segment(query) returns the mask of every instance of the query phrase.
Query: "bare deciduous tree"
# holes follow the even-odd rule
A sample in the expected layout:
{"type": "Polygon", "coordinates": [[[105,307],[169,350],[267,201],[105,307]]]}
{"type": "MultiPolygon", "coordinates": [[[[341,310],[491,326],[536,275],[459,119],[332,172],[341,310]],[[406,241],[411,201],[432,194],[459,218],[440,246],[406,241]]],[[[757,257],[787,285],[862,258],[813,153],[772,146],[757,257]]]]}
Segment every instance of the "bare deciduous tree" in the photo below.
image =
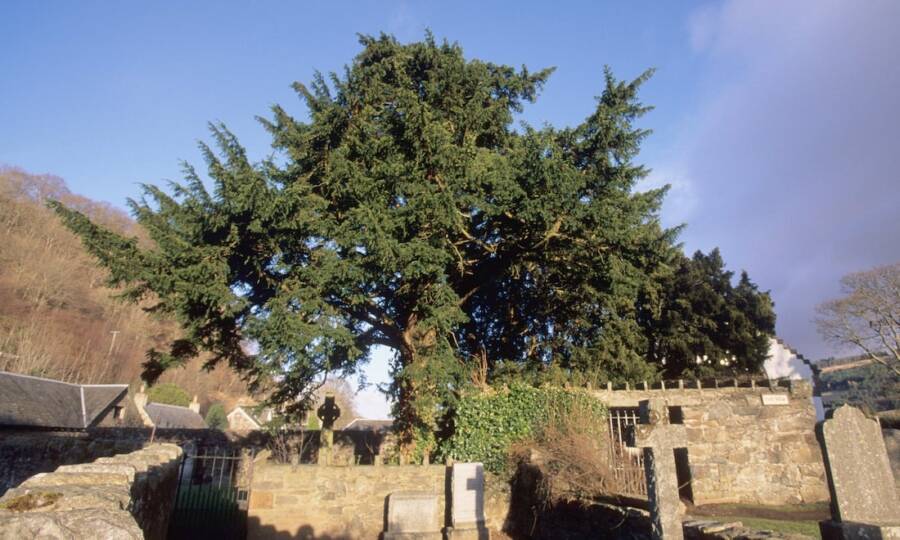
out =
{"type": "Polygon", "coordinates": [[[819,315],[816,321],[820,334],[826,339],[838,345],[853,346],[861,349],[868,358],[887,367],[900,377],[900,262],[870,270],[846,275],[840,280],[845,296],[825,302],[816,308],[819,315]]]}

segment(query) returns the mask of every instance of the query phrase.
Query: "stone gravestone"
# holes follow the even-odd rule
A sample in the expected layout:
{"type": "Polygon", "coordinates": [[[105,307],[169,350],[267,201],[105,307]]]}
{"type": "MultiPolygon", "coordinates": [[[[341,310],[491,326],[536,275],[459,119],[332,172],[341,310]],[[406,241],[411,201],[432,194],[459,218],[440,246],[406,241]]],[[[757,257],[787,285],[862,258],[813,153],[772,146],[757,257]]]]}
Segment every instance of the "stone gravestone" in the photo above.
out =
{"type": "Polygon", "coordinates": [[[680,500],[674,452],[674,448],[685,447],[687,439],[684,426],[669,424],[668,409],[664,400],[659,398],[651,398],[640,403],[641,424],[633,426],[631,445],[643,449],[645,470],[651,515],[652,537],[656,540],[683,540],[682,520],[683,516],[683,506],[680,500]]]}
{"type": "Polygon", "coordinates": [[[446,529],[447,540],[486,540],[490,538],[490,532],[485,523],[484,502],[484,471],[482,463],[453,463],[451,471],[451,526],[446,529]]]}
{"type": "Polygon", "coordinates": [[[827,460],[829,486],[832,498],[832,521],[819,522],[823,540],[838,539],[900,539],[900,504],[879,422],[868,418],[858,409],[844,404],[835,411],[832,418],[823,423],[822,432],[827,460]]]}
{"type": "Polygon", "coordinates": [[[393,492],[388,497],[387,528],[383,535],[383,540],[442,540],[438,515],[438,495],[426,492],[393,492]]]}
{"type": "Polygon", "coordinates": [[[324,402],[317,410],[317,416],[321,422],[320,435],[320,443],[318,455],[318,465],[331,465],[333,456],[333,430],[334,422],[340,417],[341,411],[336,403],[334,394],[330,392],[326,394],[324,402]]]}

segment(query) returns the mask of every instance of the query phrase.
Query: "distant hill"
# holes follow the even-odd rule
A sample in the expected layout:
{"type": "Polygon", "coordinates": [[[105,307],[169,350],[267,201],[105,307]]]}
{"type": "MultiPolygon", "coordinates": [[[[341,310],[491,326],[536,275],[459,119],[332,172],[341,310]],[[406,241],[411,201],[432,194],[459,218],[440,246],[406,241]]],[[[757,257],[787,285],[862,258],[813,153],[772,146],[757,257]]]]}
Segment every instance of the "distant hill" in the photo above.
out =
{"type": "Polygon", "coordinates": [[[882,365],[875,363],[863,356],[856,356],[820,361],[819,386],[825,408],[831,408],[844,403],[865,407],[875,412],[900,409],[900,381],[892,371],[882,365]]]}
{"type": "MultiPolygon", "coordinates": [[[[142,239],[142,232],[127,214],[111,206],[72,193],[61,178],[32,175],[16,168],[0,168],[0,370],[84,383],[138,383],[145,351],[152,346],[160,346],[178,334],[176,324],[149,316],[139,307],[112,299],[117,292],[104,286],[106,274],[83,249],[79,240],[61,225],[56,216],[43,205],[47,198],[57,199],[120,232],[142,239]]],[[[201,371],[199,360],[184,368],[164,375],[162,381],[174,382],[207,403],[220,401],[229,407],[246,394],[246,388],[235,374],[223,367],[208,373],[201,371]]]]}

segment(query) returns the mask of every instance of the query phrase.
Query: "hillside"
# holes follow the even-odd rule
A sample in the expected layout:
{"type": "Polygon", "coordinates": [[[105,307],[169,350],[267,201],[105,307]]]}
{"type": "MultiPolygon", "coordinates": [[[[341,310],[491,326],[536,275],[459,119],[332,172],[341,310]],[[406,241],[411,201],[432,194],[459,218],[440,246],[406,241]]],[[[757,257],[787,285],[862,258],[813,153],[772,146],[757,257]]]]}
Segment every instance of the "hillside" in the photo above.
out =
{"type": "MultiPolygon", "coordinates": [[[[56,199],[123,233],[141,238],[141,231],[125,213],[105,203],[100,203],[72,193],[59,177],[31,175],[15,168],[0,168],[0,370],[84,383],[138,383],[145,352],[149,347],[161,345],[178,334],[173,322],[152,318],[139,307],[114,300],[116,291],[104,286],[105,274],[84,251],[79,240],[61,225],[56,216],[43,205],[47,198],[56,199]]],[[[190,393],[199,395],[204,405],[221,400],[228,408],[247,393],[245,387],[238,377],[224,367],[204,373],[198,361],[182,369],[165,374],[160,381],[176,383],[190,393]]]]}
{"type": "Polygon", "coordinates": [[[900,409],[900,382],[890,370],[863,357],[858,356],[843,359],[820,361],[818,365],[823,366],[819,378],[823,401],[827,408],[831,408],[846,403],[870,409],[875,412],[900,409]]]}

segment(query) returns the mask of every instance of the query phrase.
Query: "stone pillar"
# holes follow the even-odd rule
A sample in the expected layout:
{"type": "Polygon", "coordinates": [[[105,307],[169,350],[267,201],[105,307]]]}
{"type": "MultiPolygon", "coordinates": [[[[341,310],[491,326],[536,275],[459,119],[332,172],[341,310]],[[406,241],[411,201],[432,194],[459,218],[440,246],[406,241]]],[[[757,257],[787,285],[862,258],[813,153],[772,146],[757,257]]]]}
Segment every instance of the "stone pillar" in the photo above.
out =
{"type": "Polygon", "coordinates": [[[641,424],[633,426],[631,445],[643,449],[645,470],[652,524],[651,534],[654,540],[683,540],[682,520],[683,516],[683,507],[679,495],[676,467],[674,457],[674,448],[685,447],[687,439],[684,426],[669,424],[668,409],[665,401],[659,397],[640,402],[641,424]]]}

